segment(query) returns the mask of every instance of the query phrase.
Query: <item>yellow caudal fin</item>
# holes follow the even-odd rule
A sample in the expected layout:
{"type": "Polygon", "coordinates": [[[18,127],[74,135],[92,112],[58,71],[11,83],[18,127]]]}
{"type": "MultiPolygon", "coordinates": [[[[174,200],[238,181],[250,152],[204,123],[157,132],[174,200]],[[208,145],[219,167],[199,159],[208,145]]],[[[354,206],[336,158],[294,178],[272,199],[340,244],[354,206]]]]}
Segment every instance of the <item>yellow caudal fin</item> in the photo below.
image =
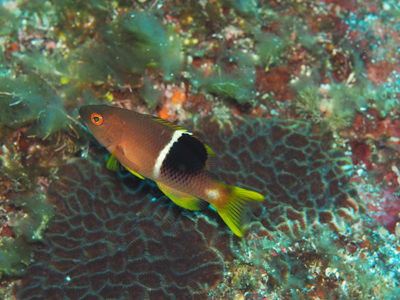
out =
{"type": "Polygon", "coordinates": [[[256,192],[248,190],[233,186],[229,186],[231,190],[230,194],[224,203],[218,204],[213,205],[221,217],[224,221],[235,234],[240,237],[244,237],[245,228],[249,211],[248,204],[253,203],[260,203],[264,200],[264,196],[256,192]]]}

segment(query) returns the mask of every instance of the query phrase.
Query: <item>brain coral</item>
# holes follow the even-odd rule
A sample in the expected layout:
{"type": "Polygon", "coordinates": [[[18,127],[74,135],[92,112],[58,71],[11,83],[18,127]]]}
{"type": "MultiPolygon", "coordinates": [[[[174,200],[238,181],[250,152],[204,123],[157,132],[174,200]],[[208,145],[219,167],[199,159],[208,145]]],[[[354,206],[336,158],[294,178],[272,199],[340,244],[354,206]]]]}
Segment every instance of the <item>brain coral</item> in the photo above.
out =
{"type": "Polygon", "coordinates": [[[333,141],[330,134],[324,134],[313,132],[313,128],[310,123],[296,120],[256,119],[235,118],[224,124],[215,120],[200,119],[195,126],[194,134],[206,143],[211,146],[220,159],[217,177],[222,181],[255,190],[265,195],[266,199],[263,203],[266,212],[255,211],[265,229],[263,234],[268,235],[278,232],[282,232],[292,237],[300,236],[306,228],[315,227],[321,224],[327,224],[335,231],[341,231],[345,230],[346,225],[357,219],[365,212],[365,208],[352,184],[348,183],[349,177],[346,172],[352,165],[351,159],[340,150],[336,150],[332,147],[333,141]]]}
{"type": "MultiPolygon", "coordinates": [[[[231,234],[214,211],[190,212],[171,203],[160,191],[147,181],[141,181],[133,176],[122,176],[104,169],[104,164],[95,163],[88,159],[77,159],[59,168],[58,177],[49,187],[48,198],[57,208],[55,220],[46,235],[47,244],[35,250],[35,263],[28,268],[18,299],[109,299],[206,299],[208,289],[216,286],[223,276],[224,261],[232,258],[229,248],[231,234]]],[[[348,176],[344,170],[352,163],[342,151],[332,150],[330,136],[314,133],[309,123],[298,121],[290,121],[236,118],[224,123],[211,119],[199,119],[195,125],[188,125],[198,137],[211,146],[219,157],[218,177],[225,182],[253,189],[265,195],[264,208],[254,209],[255,217],[259,219],[258,233],[268,236],[283,232],[290,236],[300,236],[304,229],[327,223],[333,230],[343,230],[346,224],[356,220],[365,210],[354,189],[348,182],[348,176]]]]}
{"type": "Polygon", "coordinates": [[[35,264],[28,268],[27,273],[23,280],[23,287],[19,294],[19,299],[205,299],[206,290],[215,286],[222,278],[224,266],[222,253],[229,253],[228,232],[218,232],[216,223],[194,213],[183,213],[182,209],[172,204],[154,187],[131,176],[121,177],[88,159],[78,159],[61,167],[58,172],[59,179],[53,182],[48,191],[48,198],[58,209],[51,228],[46,234],[47,245],[35,250],[35,264]]]}

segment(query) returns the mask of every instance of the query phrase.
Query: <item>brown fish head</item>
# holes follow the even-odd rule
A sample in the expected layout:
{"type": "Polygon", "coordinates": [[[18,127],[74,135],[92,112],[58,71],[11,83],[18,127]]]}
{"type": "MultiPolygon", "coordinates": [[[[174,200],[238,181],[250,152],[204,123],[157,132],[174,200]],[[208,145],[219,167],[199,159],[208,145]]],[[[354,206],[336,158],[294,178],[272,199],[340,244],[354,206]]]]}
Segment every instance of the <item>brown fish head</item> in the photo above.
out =
{"type": "Polygon", "coordinates": [[[79,113],[82,119],[90,131],[97,140],[101,144],[108,149],[114,147],[120,143],[122,139],[122,134],[125,129],[120,115],[121,113],[121,109],[105,105],[89,105],[85,106],[80,106],[79,113]]]}

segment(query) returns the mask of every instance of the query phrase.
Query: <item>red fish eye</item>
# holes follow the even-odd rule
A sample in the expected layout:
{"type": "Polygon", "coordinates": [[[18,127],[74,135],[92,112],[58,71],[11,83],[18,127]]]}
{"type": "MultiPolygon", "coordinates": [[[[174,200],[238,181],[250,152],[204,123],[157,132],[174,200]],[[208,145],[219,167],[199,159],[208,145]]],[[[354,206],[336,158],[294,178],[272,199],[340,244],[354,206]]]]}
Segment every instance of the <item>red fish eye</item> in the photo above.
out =
{"type": "Polygon", "coordinates": [[[101,125],[103,122],[103,118],[100,114],[94,113],[91,116],[91,120],[93,124],[97,125],[101,125]]]}

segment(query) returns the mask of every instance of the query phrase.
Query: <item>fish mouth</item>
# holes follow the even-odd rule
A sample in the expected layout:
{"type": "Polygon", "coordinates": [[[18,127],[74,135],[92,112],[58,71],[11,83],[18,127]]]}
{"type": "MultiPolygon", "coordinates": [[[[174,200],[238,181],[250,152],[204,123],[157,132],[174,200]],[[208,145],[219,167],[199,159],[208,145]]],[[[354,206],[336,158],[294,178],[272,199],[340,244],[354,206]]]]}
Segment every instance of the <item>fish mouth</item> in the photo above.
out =
{"type": "Polygon", "coordinates": [[[86,106],[81,106],[79,109],[79,114],[81,118],[82,121],[87,125],[90,121],[90,117],[91,111],[88,105],[84,105],[86,106]]]}
{"type": "Polygon", "coordinates": [[[87,106],[81,106],[79,109],[79,114],[84,121],[85,119],[85,117],[87,113],[87,106]]]}

